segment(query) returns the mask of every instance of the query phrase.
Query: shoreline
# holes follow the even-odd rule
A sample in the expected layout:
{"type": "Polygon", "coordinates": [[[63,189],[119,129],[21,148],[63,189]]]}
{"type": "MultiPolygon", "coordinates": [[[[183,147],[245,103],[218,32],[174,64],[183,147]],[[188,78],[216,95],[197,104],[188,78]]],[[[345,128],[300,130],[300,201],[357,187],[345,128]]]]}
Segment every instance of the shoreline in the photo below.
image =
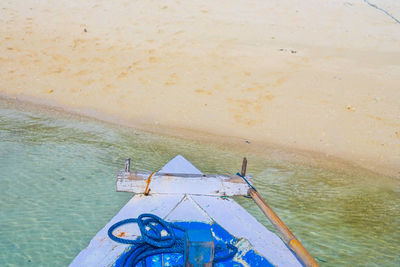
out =
{"type": "Polygon", "coordinates": [[[400,180],[400,178],[385,169],[375,169],[367,168],[356,163],[336,156],[330,156],[320,152],[295,149],[274,144],[249,140],[232,136],[220,136],[210,133],[194,131],[192,130],[141,124],[132,124],[132,121],[128,121],[114,116],[105,116],[99,112],[81,109],[76,111],[70,107],[65,107],[44,101],[43,99],[37,99],[25,96],[12,96],[6,95],[0,92],[0,101],[4,101],[18,108],[26,108],[29,110],[38,110],[45,113],[54,111],[63,115],[71,115],[78,118],[81,117],[91,120],[95,120],[115,127],[141,131],[160,136],[164,136],[181,139],[188,141],[202,142],[206,142],[211,145],[222,145],[235,150],[239,152],[243,152],[243,157],[247,156],[247,153],[255,155],[261,158],[268,158],[273,161],[312,167],[334,170],[343,170],[371,175],[388,179],[400,180]]]}
{"type": "MultiPolygon", "coordinates": [[[[290,0],[262,2],[258,0],[230,2],[198,1],[141,3],[120,1],[114,3],[98,0],[77,4],[72,1],[39,2],[29,0],[3,3],[0,12],[1,50],[0,57],[0,94],[25,101],[56,107],[75,113],[152,132],[164,133],[189,139],[213,140],[218,143],[227,141],[265,151],[271,148],[288,152],[323,159],[343,161],[392,177],[400,178],[400,64],[400,27],[393,19],[360,1],[319,2],[315,0],[299,1],[297,6],[290,0]]],[[[400,7],[394,0],[378,4],[396,17],[400,17],[400,7]]]]}

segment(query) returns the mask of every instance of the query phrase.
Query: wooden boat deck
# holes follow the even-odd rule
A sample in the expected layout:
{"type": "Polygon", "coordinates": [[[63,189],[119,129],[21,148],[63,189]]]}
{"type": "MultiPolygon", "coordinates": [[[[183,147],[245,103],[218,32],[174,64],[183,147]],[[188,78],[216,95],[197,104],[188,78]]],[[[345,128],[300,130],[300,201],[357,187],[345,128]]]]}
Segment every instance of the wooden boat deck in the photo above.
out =
{"type": "MultiPolygon", "coordinates": [[[[216,196],[173,193],[175,194],[155,194],[147,196],[140,194],[134,196],[104,228],[98,232],[92,240],[87,248],[81,251],[79,255],[74,259],[70,266],[112,266],[120,255],[124,252],[128,245],[117,243],[111,240],[107,234],[108,229],[116,222],[129,218],[135,218],[144,213],[152,213],[168,221],[192,221],[210,223],[217,223],[232,235],[240,240],[239,245],[249,249],[253,249],[259,254],[263,256],[271,263],[276,266],[303,266],[291,251],[278,236],[267,229],[252,216],[242,207],[233,200],[229,198],[216,196]]],[[[115,235],[125,238],[135,237],[140,234],[137,226],[128,224],[115,231],[115,235]]],[[[240,254],[233,258],[241,263],[240,254]]]]}

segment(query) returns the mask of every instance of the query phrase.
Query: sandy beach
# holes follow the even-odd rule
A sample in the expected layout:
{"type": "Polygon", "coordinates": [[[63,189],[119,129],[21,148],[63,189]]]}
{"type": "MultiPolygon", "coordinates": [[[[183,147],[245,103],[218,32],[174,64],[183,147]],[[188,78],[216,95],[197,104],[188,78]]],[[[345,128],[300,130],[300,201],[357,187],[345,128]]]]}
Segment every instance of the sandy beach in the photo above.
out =
{"type": "Polygon", "coordinates": [[[223,140],[227,137],[241,144],[246,142],[255,148],[276,146],[295,151],[307,151],[329,158],[338,158],[381,174],[400,178],[400,24],[395,20],[400,18],[400,3],[396,1],[295,1],[291,0],[271,1],[107,1],[103,0],[73,1],[19,1],[2,1],[0,5],[0,95],[57,107],[106,120],[159,132],[197,134],[207,134],[223,140]]]}

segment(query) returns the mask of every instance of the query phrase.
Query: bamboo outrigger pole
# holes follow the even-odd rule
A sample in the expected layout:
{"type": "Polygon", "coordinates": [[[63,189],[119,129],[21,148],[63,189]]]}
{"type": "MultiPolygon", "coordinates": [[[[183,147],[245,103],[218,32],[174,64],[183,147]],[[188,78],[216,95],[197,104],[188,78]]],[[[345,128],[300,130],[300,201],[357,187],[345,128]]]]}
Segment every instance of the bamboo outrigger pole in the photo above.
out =
{"type": "MultiPolygon", "coordinates": [[[[310,266],[315,267],[320,266],[315,260],[308,252],[305,248],[296,237],[272,209],[257,191],[250,183],[250,188],[248,191],[249,194],[258,206],[266,216],[272,224],[280,234],[284,241],[291,249],[302,262],[306,266],[310,266]]],[[[247,159],[245,157],[243,160],[241,176],[243,177],[248,184],[248,181],[244,178],[246,170],[247,163],[247,159]]]]}

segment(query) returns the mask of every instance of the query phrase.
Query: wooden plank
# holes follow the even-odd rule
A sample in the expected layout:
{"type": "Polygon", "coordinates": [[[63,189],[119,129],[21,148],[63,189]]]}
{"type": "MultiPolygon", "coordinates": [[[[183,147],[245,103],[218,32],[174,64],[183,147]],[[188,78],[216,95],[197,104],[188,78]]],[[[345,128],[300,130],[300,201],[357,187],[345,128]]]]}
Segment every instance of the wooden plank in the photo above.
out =
{"type": "MultiPolygon", "coordinates": [[[[152,176],[150,184],[150,194],[184,194],[197,195],[220,196],[248,195],[248,186],[241,178],[236,175],[231,176],[219,175],[178,174],[169,174],[157,173],[152,176]]],[[[120,192],[129,192],[137,194],[143,194],[145,191],[148,179],[151,173],[147,172],[128,172],[120,171],[118,174],[116,188],[120,192]]],[[[252,180],[251,176],[247,176],[246,178],[252,180]]]]}

